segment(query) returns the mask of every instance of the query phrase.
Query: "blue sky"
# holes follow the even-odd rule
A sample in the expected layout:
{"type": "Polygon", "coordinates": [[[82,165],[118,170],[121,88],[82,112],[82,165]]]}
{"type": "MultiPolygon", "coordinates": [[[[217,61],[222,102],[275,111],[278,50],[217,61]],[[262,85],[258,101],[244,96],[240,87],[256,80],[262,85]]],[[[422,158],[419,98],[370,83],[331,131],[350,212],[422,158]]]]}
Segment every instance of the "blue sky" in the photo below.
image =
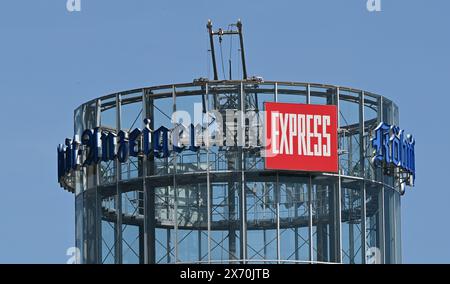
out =
{"type": "Polygon", "coordinates": [[[381,94],[392,99],[400,106],[400,125],[416,137],[416,186],[402,198],[403,261],[407,263],[427,263],[450,262],[450,245],[447,238],[450,233],[450,186],[446,185],[450,161],[448,119],[450,67],[449,0],[382,0],[382,12],[368,13],[365,0],[234,1],[131,1],[81,0],[82,12],[67,13],[65,0],[26,1],[22,0],[2,0],[0,5],[0,127],[2,133],[0,175],[1,180],[0,215],[0,263],[63,263],[67,261],[66,249],[74,244],[74,196],[59,188],[56,179],[56,146],[73,133],[73,110],[82,103],[93,98],[117,91],[159,84],[186,82],[207,74],[207,37],[205,25],[208,18],[212,18],[216,27],[224,27],[240,18],[244,25],[248,72],[272,80],[316,82],[355,87],[381,94]]]}

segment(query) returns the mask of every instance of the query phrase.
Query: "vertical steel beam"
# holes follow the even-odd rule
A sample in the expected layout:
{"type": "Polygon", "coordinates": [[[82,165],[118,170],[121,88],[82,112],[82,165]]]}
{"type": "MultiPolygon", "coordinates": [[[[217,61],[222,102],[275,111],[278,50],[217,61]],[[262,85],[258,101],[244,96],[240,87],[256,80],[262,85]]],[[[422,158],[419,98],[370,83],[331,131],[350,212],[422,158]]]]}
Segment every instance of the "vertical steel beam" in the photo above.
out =
{"type": "Polygon", "coordinates": [[[396,198],[395,196],[396,192],[393,188],[391,190],[393,194],[390,198],[389,202],[389,206],[391,206],[390,213],[390,217],[392,221],[393,227],[390,234],[394,236],[394,240],[393,242],[394,246],[395,247],[391,248],[390,247],[391,255],[393,255],[394,261],[393,259],[392,263],[397,263],[397,252],[396,254],[397,248],[396,236],[397,230],[397,217],[396,202],[396,198]]]}
{"type": "MultiPolygon", "coordinates": [[[[170,243],[171,237],[171,230],[172,229],[168,228],[166,230],[166,245],[167,259],[167,263],[171,263],[171,250],[172,252],[171,245],[171,241],[170,243]]],[[[166,190],[167,194],[168,194],[168,189],[167,192],[166,190]]]]}
{"type": "Polygon", "coordinates": [[[313,256],[313,229],[313,213],[312,186],[312,182],[311,175],[309,175],[308,190],[308,213],[309,217],[308,221],[309,233],[309,261],[312,263],[314,261],[313,256]]]}
{"type": "MultiPolygon", "coordinates": [[[[176,264],[179,260],[178,235],[178,191],[176,178],[177,168],[177,154],[174,150],[172,156],[173,175],[173,179],[174,201],[174,226],[175,238],[174,242],[175,258],[175,262],[176,264]]],[[[172,109],[174,113],[176,110],[176,89],[175,85],[172,85],[172,92],[173,107],[172,109]]],[[[175,121],[174,121],[173,120],[174,128],[176,123],[175,121]]]]}
{"type": "MultiPolygon", "coordinates": [[[[143,161],[143,175],[144,205],[144,263],[149,264],[156,264],[156,232],[155,205],[155,189],[152,185],[148,183],[146,179],[148,175],[152,176],[154,173],[154,166],[153,168],[154,157],[153,152],[150,152],[148,156],[144,154],[143,161]]],[[[150,92],[147,90],[143,90],[143,113],[145,117],[150,119],[150,129],[154,131],[154,113],[153,100],[150,96],[150,92]]],[[[152,145],[155,141],[151,141],[152,145]]]]}
{"type": "MultiPolygon", "coordinates": [[[[349,263],[351,264],[355,264],[355,246],[354,229],[354,225],[350,219],[349,221],[349,263]]],[[[348,208],[351,210],[354,208],[348,208]]]]}
{"type": "Polygon", "coordinates": [[[275,86],[274,99],[275,102],[278,102],[278,82],[275,82],[275,86]]]}
{"type": "Polygon", "coordinates": [[[241,58],[242,59],[243,73],[243,79],[246,80],[247,78],[247,71],[245,59],[244,43],[243,40],[242,24],[240,20],[239,19],[236,25],[237,26],[240,40],[241,58]]]}
{"type": "MultiPolygon", "coordinates": [[[[96,230],[96,252],[95,259],[96,259],[95,263],[100,264],[102,263],[102,232],[101,226],[102,224],[102,194],[99,188],[100,185],[101,163],[97,163],[95,166],[96,178],[95,200],[96,200],[95,204],[96,210],[95,218],[96,218],[95,222],[96,230]]],[[[96,103],[96,112],[95,110],[96,118],[95,127],[100,127],[101,121],[101,100],[97,98],[96,103]]]]}
{"type": "Polygon", "coordinates": [[[311,104],[311,85],[309,84],[307,84],[307,101],[306,99],[307,104],[311,104]]]}
{"type": "Polygon", "coordinates": [[[263,245],[264,243],[263,248],[263,260],[267,260],[267,241],[266,230],[264,227],[263,232],[263,245]]]}
{"type": "Polygon", "coordinates": [[[365,264],[367,260],[366,261],[367,247],[366,216],[366,185],[365,181],[366,177],[365,168],[366,164],[365,159],[366,148],[366,144],[364,140],[365,134],[365,110],[364,106],[365,98],[365,93],[361,91],[360,96],[359,113],[360,127],[359,131],[360,147],[360,162],[361,176],[363,177],[362,184],[362,195],[359,197],[362,198],[362,218],[361,222],[362,230],[362,240],[361,244],[362,256],[362,263],[365,264]]]}
{"type": "Polygon", "coordinates": [[[397,264],[401,264],[403,263],[402,254],[402,250],[401,225],[401,195],[398,195],[398,206],[396,209],[397,214],[399,214],[399,215],[397,219],[399,221],[398,226],[399,226],[398,231],[398,236],[397,240],[399,240],[399,242],[395,244],[399,246],[398,253],[399,251],[397,262],[397,264]]]}
{"type": "MultiPolygon", "coordinates": [[[[116,218],[117,216],[115,227],[115,243],[116,241],[115,250],[115,264],[123,264],[122,245],[122,204],[121,189],[119,184],[121,177],[121,165],[117,157],[115,158],[116,170],[116,213],[116,218]]],[[[121,94],[116,94],[116,130],[118,135],[121,128],[121,94]]]]}
{"type": "Polygon", "coordinates": [[[214,76],[214,80],[218,80],[218,74],[216,60],[215,55],[214,42],[213,35],[212,24],[211,20],[208,20],[207,27],[209,35],[210,41],[211,54],[212,58],[213,68],[214,76]]]}
{"type": "MultiPolygon", "coordinates": [[[[295,260],[299,260],[299,254],[298,231],[298,227],[299,226],[295,225],[294,232],[295,242],[294,240],[295,246],[295,260]]],[[[299,196],[298,194],[300,193],[295,192],[296,189],[294,188],[294,196],[297,196],[295,197],[294,214],[294,220],[297,220],[298,218],[298,208],[299,196]]],[[[289,215],[290,217],[290,214],[289,215]]]]}
{"type": "MultiPolygon", "coordinates": [[[[336,226],[336,231],[337,242],[333,242],[338,244],[336,249],[335,247],[336,254],[337,252],[336,258],[337,259],[333,261],[339,261],[337,262],[342,263],[342,239],[341,228],[342,224],[341,203],[341,178],[340,163],[338,163],[339,165],[338,178],[337,195],[336,193],[337,201],[335,202],[335,206],[337,206],[337,214],[338,218],[336,226]]],[[[340,90],[338,86],[336,89],[336,100],[338,119],[337,123],[338,125],[338,131],[341,127],[340,122],[340,90]]]]}
{"type": "MultiPolygon", "coordinates": [[[[147,165],[147,155],[144,153],[142,165],[142,181],[143,195],[144,209],[143,232],[143,236],[144,240],[143,242],[144,264],[150,264],[150,259],[149,242],[148,244],[149,238],[149,226],[148,202],[147,197],[148,199],[148,191],[146,187],[147,165]]],[[[142,106],[143,110],[142,112],[145,120],[148,116],[146,90],[144,88],[142,91],[142,106]]]]}
{"type": "MultiPolygon", "coordinates": [[[[197,261],[200,263],[202,260],[202,227],[200,224],[198,227],[197,233],[198,243],[197,241],[198,250],[198,254],[197,261]]],[[[201,212],[202,212],[201,207],[200,201],[201,197],[201,192],[202,188],[201,184],[196,184],[197,190],[196,194],[197,210],[199,216],[198,218],[200,221],[202,217],[201,212]]]]}
{"type": "MultiPolygon", "coordinates": [[[[208,258],[208,262],[210,265],[211,261],[211,248],[212,250],[211,241],[211,236],[212,208],[211,204],[212,200],[211,190],[210,171],[209,152],[210,150],[209,145],[209,141],[207,141],[206,144],[206,149],[207,177],[207,182],[206,180],[207,186],[207,238],[208,258]]],[[[206,82],[205,88],[206,112],[206,122],[209,127],[209,86],[206,82]]],[[[209,133],[208,131],[207,139],[209,139],[209,133]]]]}
{"type": "MultiPolygon", "coordinates": [[[[241,247],[240,245],[241,253],[241,258],[244,264],[247,262],[247,234],[246,213],[247,215],[246,208],[246,202],[245,179],[245,169],[244,148],[242,144],[237,148],[240,149],[240,156],[241,166],[240,164],[241,172],[241,190],[240,203],[241,229],[240,227],[241,233],[241,247]]],[[[245,108],[245,103],[244,86],[242,81],[240,84],[240,116],[241,138],[241,142],[244,143],[245,139],[245,114],[244,116],[245,108]]]]}
{"type": "MultiPolygon", "coordinates": [[[[277,171],[276,178],[276,185],[275,189],[276,199],[276,231],[277,237],[276,235],[277,241],[276,245],[277,253],[277,261],[279,265],[280,263],[281,258],[281,254],[280,241],[281,243],[280,236],[280,190],[279,178],[279,174],[277,171]]],[[[297,250],[297,245],[295,248],[296,252],[297,250]]],[[[297,238],[297,234],[295,237],[297,238]]]]}
{"type": "MultiPolygon", "coordinates": [[[[386,258],[385,253],[386,255],[385,246],[386,248],[385,231],[385,212],[384,203],[385,205],[384,198],[384,185],[382,185],[381,188],[381,196],[380,201],[379,208],[381,211],[381,221],[379,225],[380,229],[380,243],[381,261],[383,264],[386,263],[386,258]]],[[[383,101],[383,97],[379,97],[378,102],[378,123],[382,122],[384,119],[383,101]]],[[[380,168],[378,171],[379,175],[379,177],[384,184],[383,172],[380,168]]]]}
{"type": "MultiPolygon", "coordinates": [[[[150,228],[149,232],[150,232],[148,241],[149,245],[149,261],[152,263],[156,263],[156,216],[155,205],[156,195],[155,188],[152,184],[151,188],[147,186],[147,194],[149,195],[147,207],[148,217],[150,228]]],[[[150,129],[153,130],[155,129],[154,118],[154,100],[147,93],[147,98],[151,104],[148,109],[148,114],[151,120],[150,123],[150,129]]],[[[147,175],[154,175],[155,170],[154,163],[154,153],[152,150],[150,153],[150,157],[146,157],[150,161],[146,161],[148,166],[147,171],[147,175]]],[[[154,142],[152,138],[152,145],[151,149],[154,149],[154,142]]]]}
{"type": "Polygon", "coordinates": [[[381,242],[380,248],[381,256],[381,260],[383,264],[387,263],[386,260],[386,251],[385,246],[386,248],[385,228],[385,208],[384,206],[385,202],[384,198],[385,194],[384,193],[385,189],[383,185],[381,187],[381,195],[380,202],[379,206],[381,211],[380,233],[381,237],[381,242]]]}

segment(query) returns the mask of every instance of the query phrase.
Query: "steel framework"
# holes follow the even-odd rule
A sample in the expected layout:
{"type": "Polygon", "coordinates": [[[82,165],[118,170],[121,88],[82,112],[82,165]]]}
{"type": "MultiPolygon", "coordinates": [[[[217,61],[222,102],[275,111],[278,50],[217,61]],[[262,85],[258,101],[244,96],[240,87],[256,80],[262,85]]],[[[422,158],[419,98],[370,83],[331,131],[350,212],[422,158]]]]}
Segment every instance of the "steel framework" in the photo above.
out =
{"type": "MultiPolygon", "coordinates": [[[[84,129],[96,127],[119,131],[132,129],[145,118],[151,118],[151,128],[162,125],[173,128],[175,124],[170,118],[173,111],[184,110],[193,114],[192,103],[202,105],[202,114],[208,114],[212,109],[226,115],[227,111],[259,112],[266,101],[337,105],[339,116],[339,174],[273,171],[264,169],[264,162],[259,149],[230,145],[205,147],[197,152],[172,153],[167,159],[151,155],[131,159],[125,163],[114,161],[76,170],[67,175],[62,182],[64,187],[76,195],[76,244],[81,250],[84,263],[287,263],[401,263],[400,212],[400,182],[397,176],[387,174],[381,169],[373,167],[369,161],[372,153],[370,142],[371,130],[381,121],[398,125],[398,107],[388,99],[362,90],[321,84],[251,80],[199,81],[192,83],[150,87],[122,92],[98,98],[81,105],[75,112],[75,134],[80,135],[84,129]]],[[[247,131],[251,126],[242,118],[239,122],[247,131]]],[[[203,115],[202,123],[211,123],[203,115]]]]}

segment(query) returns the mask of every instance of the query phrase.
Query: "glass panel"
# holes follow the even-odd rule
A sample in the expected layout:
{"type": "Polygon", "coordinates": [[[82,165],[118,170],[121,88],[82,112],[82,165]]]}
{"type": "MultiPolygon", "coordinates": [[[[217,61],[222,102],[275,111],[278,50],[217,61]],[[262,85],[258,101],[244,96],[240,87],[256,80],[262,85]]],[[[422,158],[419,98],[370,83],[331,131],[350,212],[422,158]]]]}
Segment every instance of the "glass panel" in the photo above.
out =
{"type": "Polygon", "coordinates": [[[117,130],[116,117],[116,99],[117,98],[113,97],[101,101],[101,110],[100,125],[105,128],[113,130],[117,130]]]}
{"type": "Polygon", "coordinates": [[[348,91],[341,90],[339,96],[340,100],[339,105],[339,123],[340,127],[339,132],[339,165],[341,172],[341,174],[351,176],[361,176],[360,142],[359,103],[359,94],[348,91]]]}
{"type": "Polygon", "coordinates": [[[216,181],[211,184],[211,218],[212,222],[211,227],[211,259],[220,263],[227,263],[232,260],[241,259],[240,254],[240,221],[239,199],[241,188],[241,184],[238,182],[233,182],[233,177],[227,182],[220,182],[216,181]]]}
{"type": "Polygon", "coordinates": [[[96,185],[97,187],[97,183],[96,166],[94,165],[90,166],[88,166],[84,168],[83,173],[85,178],[84,183],[85,181],[84,185],[85,189],[95,189],[96,185]]]}
{"type": "Polygon", "coordinates": [[[83,113],[84,105],[82,105],[75,110],[74,115],[74,125],[75,129],[74,130],[74,134],[79,136],[81,139],[81,136],[84,130],[84,126],[83,113]]]}
{"type": "Polygon", "coordinates": [[[232,85],[209,85],[209,95],[208,99],[209,103],[209,109],[215,110],[221,114],[222,118],[223,127],[222,134],[225,145],[220,147],[218,146],[212,146],[209,150],[209,162],[210,170],[218,171],[233,170],[240,169],[242,165],[240,148],[238,146],[241,140],[237,129],[240,128],[242,118],[240,115],[239,110],[241,106],[240,84],[236,84],[232,85]]]}
{"type": "Polygon", "coordinates": [[[114,264],[115,262],[114,257],[115,259],[115,252],[114,231],[114,223],[107,221],[102,220],[102,263],[105,264],[114,264]]]}
{"type": "Polygon", "coordinates": [[[395,219],[396,223],[395,229],[396,227],[395,235],[396,241],[395,239],[396,249],[396,263],[401,264],[402,262],[402,248],[401,227],[401,198],[400,193],[396,192],[394,193],[395,199],[395,205],[394,203],[395,209],[395,219]]]}
{"type": "Polygon", "coordinates": [[[158,264],[175,263],[175,249],[174,245],[175,239],[175,230],[168,227],[163,228],[157,228],[155,231],[155,262],[158,264]]]}
{"type": "Polygon", "coordinates": [[[364,151],[365,158],[364,162],[365,166],[365,177],[369,179],[378,180],[380,175],[379,170],[375,169],[371,163],[371,159],[373,155],[373,150],[371,141],[372,135],[373,130],[377,127],[378,123],[378,99],[367,94],[365,94],[364,99],[364,127],[365,125],[364,141],[365,153],[364,151]],[[378,179],[376,178],[378,174],[378,179]]]}
{"type": "Polygon", "coordinates": [[[384,197],[385,231],[385,263],[401,263],[401,234],[400,211],[400,194],[396,191],[390,188],[385,187],[384,193],[385,193],[384,197]]]}
{"type": "Polygon", "coordinates": [[[366,250],[366,264],[378,264],[382,263],[381,245],[382,235],[381,237],[382,232],[381,228],[382,224],[381,205],[381,187],[375,184],[366,183],[366,188],[366,250]]]}
{"type": "Polygon", "coordinates": [[[275,86],[271,85],[267,85],[265,86],[260,86],[260,89],[258,89],[257,96],[257,101],[258,109],[259,111],[263,111],[265,109],[264,107],[264,103],[267,102],[274,102],[275,100],[275,86]]]}
{"type": "Polygon", "coordinates": [[[122,252],[123,264],[140,264],[139,247],[139,233],[140,227],[138,226],[126,224],[127,225],[122,225],[122,252]]]}
{"type": "Polygon", "coordinates": [[[377,126],[378,108],[378,101],[377,97],[374,97],[368,94],[364,94],[364,109],[365,127],[374,128],[377,126]]]}
{"type": "MultiPolygon", "coordinates": [[[[142,93],[140,92],[136,94],[131,94],[121,97],[121,130],[125,131],[129,133],[136,128],[142,129],[143,121],[143,112],[142,93]]],[[[130,156],[128,160],[124,163],[121,163],[121,174],[120,176],[121,180],[127,180],[138,177],[142,176],[142,158],[130,156]]]]}
{"type": "Polygon", "coordinates": [[[85,264],[84,241],[83,226],[84,218],[83,214],[84,210],[83,205],[83,194],[79,194],[75,199],[75,245],[78,250],[79,248],[80,254],[80,261],[85,264]]]}
{"type": "Polygon", "coordinates": [[[89,104],[84,104],[75,110],[74,120],[75,124],[75,135],[77,135],[81,138],[83,131],[87,129],[91,129],[95,128],[97,123],[96,118],[96,104],[97,103],[93,102],[89,104]]]}
{"type": "Polygon", "coordinates": [[[307,102],[307,86],[298,86],[282,85],[278,85],[278,97],[277,102],[288,103],[306,104],[307,102]]]}
{"type": "Polygon", "coordinates": [[[327,105],[336,104],[336,89],[324,87],[318,87],[312,86],[310,89],[310,98],[311,104],[327,105]]]}
{"type": "Polygon", "coordinates": [[[313,260],[321,262],[340,262],[337,256],[338,239],[337,234],[337,229],[336,225],[338,221],[337,206],[336,185],[336,179],[324,177],[320,179],[316,178],[312,180],[312,208],[313,214],[312,218],[313,222],[312,232],[313,238],[313,260]]]}
{"type": "MultiPolygon", "coordinates": [[[[184,128],[183,132],[186,132],[190,143],[190,124],[196,125],[198,124],[203,125],[203,122],[206,121],[206,116],[203,112],[203,97],[200,95],[196,95],[192,96],[181,96],[176,98],[177,108],[177,117],[175,117],[175,122],[182,125],[184,128]]],[[[177,173],[188,172],[202,171],[206,170],[206,151],[199,150],[197,152],[186,149],[177,155],[177,173]]]]}
{"type": "MultiPolygon", "coordinates": [[[[394,119],[394,112],[393,103],[387,99],[383,98],[383,121],[391,125],[395,124],[394,119]]],[[[393,174],[394,176],[394,171],[388,171],[387,168],[386,169],[383,173],[383,183],[392,187],[394,186],[394,179],[393,174]]]]}
{"type": "Polygon", "coordinates": [[[395,199],[394,194],[396,194],[392,189],[385,187],[384,194],[384,202],[385,230],[385,261],[388,265],[396,262],[396,256],[395,258],[396,248],[395,243],[396,239],[395,208],[395,199]]]}
{"type": "Polygon", "coordinates": [[[102,263],[113,264],[115,263],[115,229],[117,218],[115,207],[115,195],[104,195],[102,198],[102,211],[101,232],[102,246],[101,255],[102,253],[101,259],[102,263]]]}
{"type": "Polygon", "coordinates": [[[85,263],[90,264],[97,263],[98,261],[97,257],[98,253],[98,245],[97,237],[100,233],[98,223],[100,221],[100,217],[98,213],[97,190],[94,188],[84,192],[84,210],[85,214],[84,219],[84,233],[85,241],[84,239],[85,247],[85,263]]]}
{"type": "Polygon", "coordinates": [[[310,261],[309,219],[309,195],[308,191],[309,185],[309,178],[297,177],[290,177],[280,176],[279,180],[280,204],[280,257],[282,260],[297,261],[310,261]]]}
{"type": "Polygon", "coordinates": [[[184,229],[178,229],[178,261],[184,263],[192,263],[197,262],[202,260],[207,262],[207,252],[202,252],[201,247],[202,249],[202,245],[200,242],[203,240],[207,241],[207,235],[202,237],[202,230],[184,229]],[[198,256],[204,256],[202,257],[198,256]]]}
{"type": "Polygon", "coordinates": [[[167,98],[160,99],[156,99],[152,102],[154,102],[154,110],[153,108],[154,114],[154,119],[153,117],[155,127],[156,129],[162,126],[169,128],[169,129],[173,127],[173,122],[172,124],[171,119],[173,111],[173,100],[172,96],[167,98]]]}
{"type": "Polygon", "coordinates": [[[264,161],[260,153],[260,147],[264,142],[264,137],[263,126],[265,125],[264,104],[266,102],[274,102],[274,97],[275,87],[272,85],[265,86],[262,85],[258,86],[246,86],[245,91],[247,100],[246,102],[245,125],[245,134],[246,140],[244,156],[245,164],[245,168],[247,171],[262,170],[264,169],[264,161]]]}
{"type": "MultiPolygon", "coordinates": [[[[117,125],[116,120],[117,122],[116,113],[117,112],[116,105],[116,98],[114,97],[101,101],[101,111],[100,124],[102,128],[108,131],[115,133],[117,132],[117,125]]],[[[115,161],[111,161],[103,162],[103,160],[100,164],[100,184],[110,184],[115,182],[116,174],[116,166],[115,161]]]]}
{"type": "Polygon", "coordinates": [[[385,98],[383,98],[383,122],[387,123],[388,124],[393,124],[394,122],[394,118],[393,107],[392,102],[385,98]]]}
{"type": "Polygon", "coordinates": [[[393,120],[394,118],[393,124],[397,126],[401,125],[400,124],[399,117],[399,109],[397,105],[393,104],[393,120]]]}
{"type": "Polygon", "coordinates": [[[111,161],[103,162],[104,161],[100,162],[100,171],[101,175],[100,182],[101,185],[105,185],[115,183],[115,179],[116,167],[115,161],[111,161]]]}
{"type": "Polygon", "coordinates": [[[246,182],[246,201],[247,223],[248,236],[247,237],[247,257],[249,260],[256,259],[277,260],[276,249],[277,240],[276,229],[276,186],[274,182],[246,182]]]}
{"type": "Polygon", "coordinates": [[[184,185],[178,184],[178,177],[177,179],[177,190],[178,194],[177,198],[178,224],[178,260],[181,262],[188,262],[207,261],[207,219],[207,197],[206,184],[200,184],[184,185]]]}
{"type": "Polygon", "coordinates": [[[255,263],[256,264],[261,264],[261,261],[256,261],[252,262],[252,260],[266,260],[265,264],[276,263],[277,255],[276,251],[277,238],[276,229],[268,229],[262,228],[255,230],[248,230],[247,250],[248,256],[249,264],[255,263]]]}
{"type": "MultiPolygon", "coordinates": [[[[391,125],[394,124],[394,114],[393,103],[387,99],[383,98],[383,121],[391,125]]],[[[383,183],[392,187],[394,186],[394,178],[393,176],[394,172],[392,171],[388,171],[387,169],[383,171],[383,183]]]]}
{"type": "Polygon", "coordinates": [[[143,112],[142,93],[140,92],[135,94],[123,95],[121,97],[121,130],[127,131],[131,131],[136,128],[142,128],[144,116],[143,118],[143,112]]]}
{"type": "Polygon", "coordinates": [[[362,250],[363,239],[362,224],[362,192],[363,188],[361,182],[343,178],[341,181],[341,218],[342,226],[341,224],[342,246],[342,259],[343,263],[352,264],[358,264],[363,263],[364,252],[362,250]]]}
{"type": "MultiPolygon", "coordinates": [[[[79,107],[75,112],[74,120],[75,122],[75,135],[78,135],[78,139],[82,140],[81,139],[82,133],[87,129],[93,129],[97,127],[96,114],[96,103],[94,102],[89,104],[85,104],[79,107]]],[[[76,194],[78,194],[86,189],[95,187],[97,185],[96,176],[95,166],[91,166],[86,169],[82,169],[74,173],[75,177],[75,186],[76,194]]]]}
{"type": "Polygon", "coordinates": [[[175,263],[175,230],[173,229],[175,224],[175,213],[174,209],[175,201],[175,194],[173,186],[162,186],[153,188],[155,195],[155,214],[156,226],[157,228],[155,234],[155,256],[156,254],[155,263],[175,263]]]}
{"type": "MultiPolygon", "coordinates": [[[[157,99],[153,101],[153,120],[155,131],[162,127],[169,129],[173,129],[173,124],[171,121],[173,110],[173,101],[172,97],[168,97],[170,98],[157,99]]],[[[154,175],[168,174],[173,172],[174,167],[173,158],[173,154],[168,157],[155,157],[154,162],[154,175]]],[[[156,143],[156,141],[153,142],[156,143]]]]}
{"type": "Polygon", "coordinates": [[[87,186],[86,181],[86,170],[85,168],[81,168],[80,170],[74,172],[73,174],[75,175],[74,180],[75,178],[75,195],[77,196],[85,190],[86,190],[87,186]]]}
{"type": "Polygon", "coordinates": [[[340,102],[339,101],[340,113],[339,118],[341,127],[351,127],[355,128],[359,124],[360,120],[359,115],[360,94],[358,93],[344,90],[340,90],[339,94],[340,102]]]}
{"type": "Polygon", "coordinates": [[[143,261],[143,254],[141,257],[140,238],[143,238],[143,215],[144,211],[143,204],[143,195],[142,186],[139,184],[138,189],[130,188],[123,188],[127,191],[121,193],[122,217],[122,260],[124,264],[137,264],[143,261]]]}

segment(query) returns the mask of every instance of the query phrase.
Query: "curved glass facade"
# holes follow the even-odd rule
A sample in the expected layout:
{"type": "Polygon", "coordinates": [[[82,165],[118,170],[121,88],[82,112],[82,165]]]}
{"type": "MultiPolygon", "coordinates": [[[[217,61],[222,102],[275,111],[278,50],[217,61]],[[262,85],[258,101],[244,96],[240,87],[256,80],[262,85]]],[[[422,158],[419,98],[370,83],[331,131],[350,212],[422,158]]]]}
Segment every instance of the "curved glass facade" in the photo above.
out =
{"type": "Polygon", "coordinates": [[[202,123],[203,117],[195,117],[197,107],[224,113],[228,110],[261,111],[265,102],[283,102],[313,104],[332,104],[338,106],[339,174],[274,171],[264,169],[264,161],[258,150],[247,147],[212,146],[201,148],[198,152],[186,151],[179,153],[174,152],[168,157],[131,157],[125,164],[116,160],[86,167],[70,173],[65,179],[65,188],[75,193],[76,221],[76,246],[80,249],[82,263],[348,263],[401,263],[400,204],[400,181],[371,165],[372,150],[370,140],[373,130],[381,121],[399,126],[399,108],[391,101],[381,96],[359,90],[328,85],[285,82],[212,81],[144,88],[105,96],[81,105],[75,112],[75,134],[81,136],[84,130],[99,127],[110,131],[129,130],[142,126],[144,118],[151,118],[152,129],[164,126],[170,129],[174,127],[171,115],[176,110],[183,110],[202,123]]]}

